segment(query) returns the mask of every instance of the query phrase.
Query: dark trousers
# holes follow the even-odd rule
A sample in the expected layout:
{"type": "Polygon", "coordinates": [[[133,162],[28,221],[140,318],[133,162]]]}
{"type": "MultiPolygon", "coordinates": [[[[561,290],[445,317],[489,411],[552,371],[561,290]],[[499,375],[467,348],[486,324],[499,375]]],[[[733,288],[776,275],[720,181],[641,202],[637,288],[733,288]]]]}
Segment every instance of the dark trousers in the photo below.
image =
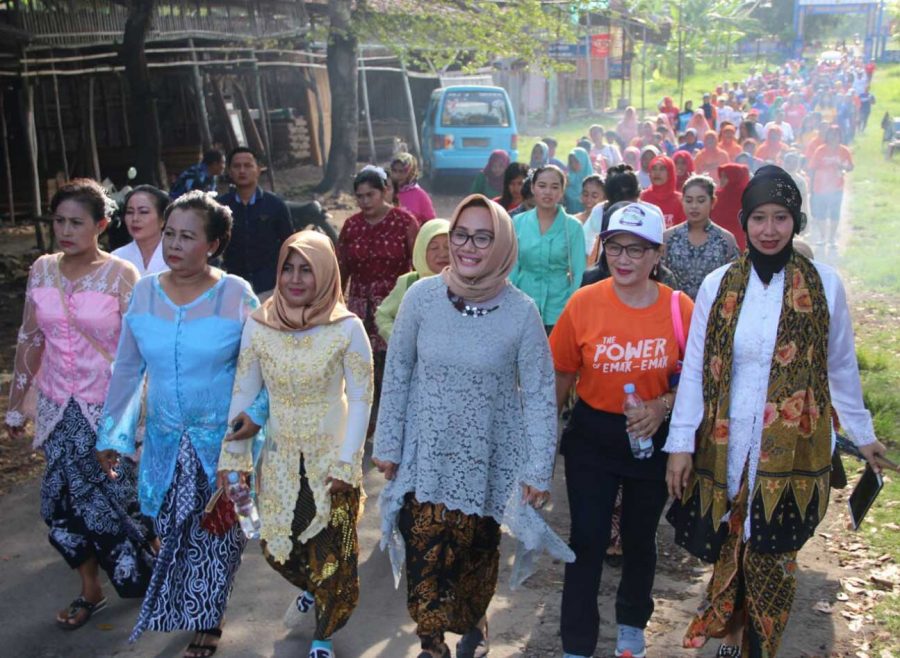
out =
{"type": "Polygon", "coordinates": [[[570,545],[576,555],[576,561],[566,565],[561,609],[561,633],[564,652],[591,657],[597,645],[600,618],[597,602],[605,552],[610,540],[612,516],[619,486],[623,487],[621,530],[623,557],[622,573],[616,600],[616,623],[645,628],[654,608],[651,592],[654,580],[657,556],[656,530],[668,496],[665,481],[642,479],[616,473],[615,469],[599,468],[596,447],[574,442],[565,449],[565,467],[571,522],[570,545]]]}

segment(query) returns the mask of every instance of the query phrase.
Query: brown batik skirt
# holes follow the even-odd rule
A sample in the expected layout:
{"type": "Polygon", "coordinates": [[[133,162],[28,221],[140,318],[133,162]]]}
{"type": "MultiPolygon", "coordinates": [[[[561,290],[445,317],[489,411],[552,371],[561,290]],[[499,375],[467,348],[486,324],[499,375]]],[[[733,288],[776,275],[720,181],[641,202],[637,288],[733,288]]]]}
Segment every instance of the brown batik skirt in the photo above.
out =
{"type": "Polygon", "coordinates": [[[443,504],[420,503],[411,492],[407,497],[399,515],[398,525],[406,546],[407,604],[410,615],[417,624],[417,632],[423,649],[433,649],[443,643],[445,631],[462,634],[472,629],[485,614],[496,589],[499,565],[500,526],[495,519],[447,509],[443,504]]]}
{"type": "Polygon", "coordinates": [[[331,513],[328,525],[316,535],[303,543],[297,539],[310,524],[317,511],[307,477],[303,473],[292,525],[292,549],[286,563],[277,563],[268,552],[265,541],[260,542],[264,556],[269,565],[294,585],[310,593],[315,598],[316,625],[314,640],[326,640],[346,624],[355,608],[359,598],[357,521],[360,511],[360,488],[332,494],[331,513]]]}
{"type": "Polygon", "coordinates": [[[747,510],[747,483],[746,474],[741,490],[733,505],[729,522],[729,532],[716,563],[703,601],[685,635],[684,646],[696,648],[702,647],[709,638],[722,638],[727,634],[730,620],[740,614],[748,622],[744,634],[743,654],[749,658],[773,658],[776,654],[789,617],[796,591],[797,551],[768,555],[756,552],[744,539],[744,522],[747,510]]]}

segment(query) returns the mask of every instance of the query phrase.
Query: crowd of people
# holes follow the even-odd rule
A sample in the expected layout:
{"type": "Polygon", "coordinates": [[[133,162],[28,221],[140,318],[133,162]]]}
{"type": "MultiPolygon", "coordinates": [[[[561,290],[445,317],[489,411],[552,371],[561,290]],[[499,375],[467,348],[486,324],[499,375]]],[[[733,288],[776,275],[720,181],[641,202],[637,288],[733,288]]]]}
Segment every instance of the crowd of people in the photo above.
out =
{"type": "Polygon", "coordinates": [[[99,580],[103,568],[119,596],[144,599],[130,640],[147,631],[193,630],[185,658],[207,658],[216,652],[229,593],[247,541],[224,495],[231,473],[256,491],[264,560],[298,589],[285,619],[316,618],[309,658],[335,657],[333,636],[350,621],[359,596],[357,524],[362,513],[363,450],[371,437],[373,464],[387,480],[379,501],[383,548],[388,549],[397,582],[405,573],[407,605],[424,658],[449,658],[448,633],[458,634],[457,658],[485,657],[489,650],[488,610],[497,585],[502,524],[520,541],[515,572],[526,577],[535,553],[547,552],[565,562],[560,635],[565,658],[593,656],[601,624],[597,601],[604,563],[612,554],[622,565],[615,608],[616,656],[646,656],[645,628],[652,616],[657,527],[667,503],[677,543],[714,566],[709,589],[685,635],[685,647],[720,638],[717,656],[775,657],[796,591],[796,556],[822,519],[828,502],[836,420],[876,471],[883,451],[863,402],[847,300],[839,276],[800,242],[811,194],[814,230],[840,217],[840,183],[853,162],[846,144],[865,124],[859,104],[871,73],[847,61],[808,68],[798,62],[716,89],[695,112],[664,98],[656,122],[640,122],[631,107],[613,132],[596,124],[562,163],[550,137],[536,144],[526,165],[496,151],[449,219],[436,218],[433,202],[417,182],[417,160],[402,152],[385,169],[367,165],[352,182],[359,211],[345,221],[336,245],[315,230],[294,233],[285,203],[259,186],[260,162],[250,148],[232,150],[225,162],[209,153],[173,197],[150,186],[136,187],[125,199],[124,220],[134,241],[110,255],[100,245],[114,210],[97,182],[78,178],[63,185],[50,202],[58,253],[40,257],[31,267],[5,428],[15,438],[24,438],[28,419],[34,420],[34,445],[47,455],[40,505],[51,543],[81,578],[81,592],[55,619],[66,631],[80,628],[108,603],[99,580]],[[560,419],[571,527],[567,546],[539,514],[550,498],[560,419]],[[234,187],[214,198],[208,175],[225,170],[234,187]]]}

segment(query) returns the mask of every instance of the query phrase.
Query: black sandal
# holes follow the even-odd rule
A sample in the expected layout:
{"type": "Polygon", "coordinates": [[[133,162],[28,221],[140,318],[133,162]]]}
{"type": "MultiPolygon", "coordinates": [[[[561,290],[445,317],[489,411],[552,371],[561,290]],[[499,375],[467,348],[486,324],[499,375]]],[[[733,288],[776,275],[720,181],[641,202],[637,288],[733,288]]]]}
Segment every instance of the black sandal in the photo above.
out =
{"type": "MultiPolygon", "coordinates": [[[[445,643],[441,643],[443,644],[438,648],[442,649],[441,654],[441,658],[451,658],[451,653],[449,647],[445,643]]],[[[427,650],[422,650],[416,658],[434,658],[434,654],[427,650]]]]}
{"type": "Polygon", "coordinates": [[[741,646],[721,644],[714,658],[741,658],[742,654],[741,646]]]}
{"type": "Polygon", "coordinates": [[[75,630],[82,627],[90,620],[93,615],[107,606],[108,602],[105,597],[96,603],[92,603],[86,600],[83,596],[79,596],[71,602],[66,611],[66,616],[65,620],[56,619],[57,625],[64,630],[75,630]],[[79,623],[70,623],[81,611],[85,611],[87,614],[79,623]]]}
{"type": "Polygon", "coordinates": [[[195,632],[202,640],[204,636],[208,635],[216,638],[216,644],[192,643],[187,646],[184,658],[209,658],[216,653],[218,646],[218,642],[222,636],[222,628],[214,628],[195,632]],[[197,652],[203,652],[201,656],[194,655],[189,657],[188,652],[194,653],[197,652]]]}
{"type": "Polygon", "coordinates": [[[483,658],[489,654],[489,644],[487,634],[488,628],[486,620],[484,633],[476,626],[463,635],[456,645],[457,658],[483,658]]]}

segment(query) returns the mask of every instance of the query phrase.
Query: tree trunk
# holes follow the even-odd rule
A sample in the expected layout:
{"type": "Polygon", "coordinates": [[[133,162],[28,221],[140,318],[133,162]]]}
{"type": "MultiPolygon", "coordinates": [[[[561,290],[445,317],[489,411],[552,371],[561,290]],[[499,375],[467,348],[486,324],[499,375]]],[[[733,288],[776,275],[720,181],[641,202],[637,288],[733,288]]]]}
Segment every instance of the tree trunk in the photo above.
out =
{"type": "Polygon", "coordinates": [[[125,68],[125,77],[130,92],[131,108],[131,124],[136,156],[137,182],[160,186],[161,135],[158,122],[156,101],[152,89],[145,51],[145,41],[154,14],[155,0],[130,0],[127,4],[129,11],[125,26],[121,53],[125,68]]]}
{"type": "Polygon", "coordinates": [[[327,47],[327,69],[332,98],[332,135],[327,163],[323,179],[313,191],[317,193],[349,191],[355,171],[358,149],[359,123],[357,69],[358,43],[351,26],[351,0],[333,0],[329,5],[329,33],[327,47]]]}

